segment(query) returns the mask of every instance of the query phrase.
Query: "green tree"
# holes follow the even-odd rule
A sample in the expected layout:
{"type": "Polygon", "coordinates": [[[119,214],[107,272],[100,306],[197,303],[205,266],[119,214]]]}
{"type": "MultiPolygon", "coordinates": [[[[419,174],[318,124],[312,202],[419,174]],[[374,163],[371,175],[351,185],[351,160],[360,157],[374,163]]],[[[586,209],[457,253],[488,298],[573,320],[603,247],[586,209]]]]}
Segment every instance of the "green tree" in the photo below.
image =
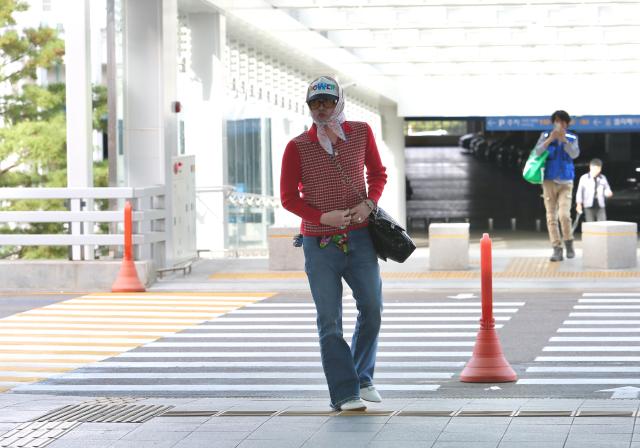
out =
{"type": "MultiPolygon", "coordinates": [[[[21,30],[17,29],[14,14],[27,10],[28,6],[23,0],[0,0],[0,83],[10,87],[10,93],[0,97],[0,187],[66,187],[66,145],[65,84],[54,84],[44,87],[34,84],[38,68],[51,68],[61,63],[64,52],[64,43],[55,29],[43,26],[21,30]]],[[[68,247],[43,246],[0,247],[0,258],[14,257],[27,258],[67,258],[68,247]]],[[[66,225],[59,223],[32,223],[12,225],[0,225],[0,233],[50,234],[67,232],[66,225]]],[[[0,210],[67,210],[63,200],[18,200],[0,204],[0,210]]],[[[100,130],[104,125],[100,119],[104,113],[106,98],[104,88],[98,86],[94,91],[94,126],[100,130]]],[[[102,183],[104,167],[100,163],[98,183],[102,183]]]]}

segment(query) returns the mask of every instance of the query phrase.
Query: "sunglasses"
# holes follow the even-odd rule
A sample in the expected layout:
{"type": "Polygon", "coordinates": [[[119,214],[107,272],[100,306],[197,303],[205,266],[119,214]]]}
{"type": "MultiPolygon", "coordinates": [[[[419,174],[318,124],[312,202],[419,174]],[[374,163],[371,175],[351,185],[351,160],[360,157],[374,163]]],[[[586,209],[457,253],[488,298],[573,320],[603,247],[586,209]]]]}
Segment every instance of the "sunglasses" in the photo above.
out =
{"type": "Polygon", "coordinates": [[[316,110],[322,106],[325,108],[329,108],[334,107],[337,105],[338,99],[332,99],[324,98],[322,99],[313,99],[308,102],[308,105],[311,110],[316,110]]]}

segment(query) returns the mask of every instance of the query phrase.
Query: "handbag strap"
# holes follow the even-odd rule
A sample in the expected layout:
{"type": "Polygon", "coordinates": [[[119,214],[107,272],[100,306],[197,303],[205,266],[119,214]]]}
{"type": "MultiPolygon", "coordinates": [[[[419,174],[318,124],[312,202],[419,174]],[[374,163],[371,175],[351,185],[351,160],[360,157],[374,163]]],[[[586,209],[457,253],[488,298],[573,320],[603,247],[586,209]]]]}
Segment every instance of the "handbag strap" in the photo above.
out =
{"type": "MultiPolygon", "coordinates": [[[[357,190],[357,189],[346,175],[341,165],[337,159],[334,151],[334,154],[328,155],[331,160],[336,168],[341,177],[342,182],[353,190],[363,202],[366,201],[367,198],[363,196],[361,192],[357,190]]],[[[374,205],[372,212],[375,216],[377,212],[377,205],[375,202],[371,201],[374,205]]]]}

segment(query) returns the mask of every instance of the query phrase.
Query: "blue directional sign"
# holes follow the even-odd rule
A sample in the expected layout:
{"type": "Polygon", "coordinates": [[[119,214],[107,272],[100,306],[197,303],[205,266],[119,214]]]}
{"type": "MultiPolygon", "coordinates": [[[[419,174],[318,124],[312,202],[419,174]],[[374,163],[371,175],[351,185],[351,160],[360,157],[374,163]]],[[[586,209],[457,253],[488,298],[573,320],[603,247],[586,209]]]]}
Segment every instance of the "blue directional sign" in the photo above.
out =
{"type": "MultiPolygon", "coordinates": [[[[640,115],[590,116],[582,116],[574,117],[569,129],[579,132],[636,132],[640,131],[640,115]]],[[[507,116],[503,117],[486,117],[486,131],[540,131],[549,129],[552,125],[548,116],[507,116]]]]}

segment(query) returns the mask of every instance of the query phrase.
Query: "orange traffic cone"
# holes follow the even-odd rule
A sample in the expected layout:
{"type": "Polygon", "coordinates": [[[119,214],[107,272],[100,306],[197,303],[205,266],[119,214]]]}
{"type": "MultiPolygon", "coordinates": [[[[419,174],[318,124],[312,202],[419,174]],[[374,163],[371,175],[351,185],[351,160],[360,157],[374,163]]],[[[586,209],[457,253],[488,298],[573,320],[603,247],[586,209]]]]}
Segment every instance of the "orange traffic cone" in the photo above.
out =
{"type": "Polygon", "coordinates": [[[465,382],[479,382],[483,383],[504,382],[512,382],[517,380],[517,375],[504,356],[502,349],[495,327],[495,321],[493,317],[492,300],[492,275],[491,242],[488,234],[484,234],[481,243],[481,277],[482,299],[482,316],[476,342],[472,356],[460,375],[460,381],[465,382]]]}
{"type": "Polygon", "coordinates": [[[119,272],[118,276],[112,286],[112,292],[144,292],[145,288],[139,279],[132,255],[132,208],[130,202],[125,202],[125,230],[125,246],[124,255],[121,268],[119,272]]]}

